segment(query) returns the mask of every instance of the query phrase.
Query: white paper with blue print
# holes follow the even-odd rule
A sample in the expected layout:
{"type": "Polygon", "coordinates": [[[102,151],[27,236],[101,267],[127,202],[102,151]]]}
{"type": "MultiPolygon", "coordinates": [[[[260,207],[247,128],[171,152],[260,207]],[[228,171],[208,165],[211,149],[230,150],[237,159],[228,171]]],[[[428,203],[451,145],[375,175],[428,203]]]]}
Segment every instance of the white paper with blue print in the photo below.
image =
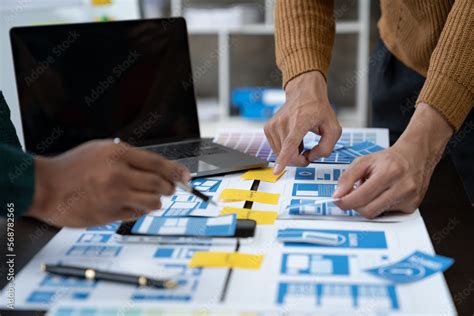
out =
{"type": "MultiPolygon", "coordinates": [[[[185,239],[187,243],[178,245],[174,237],[163,237],[160,244],[144,243],[122,243],[119,235],[115,234],[120,223],[112,223],[106,225],[84,229],[62,229],[15,277],[15,309],[46,309],[58,302],[70,300],[78,302],[95,304],[99,302],[114,300],[121,302],[129,302],[133,305],[152,303],[168,303],[185,304],[194,303],[211,304],[219,302],[225,282],[227,269],[214,269],[189,268],[188,263],[195,251],[236,251],[236,239],[227,239],[226,243],[213,243],[213,238],[185,239]],[[173,278],[179,283],[178,288],[171,290],[143,288],[106,282],[94,282],[57,276],[51,276],[39,270],[43,263],[58,263],[91,267],[108,271],[141,274],[157,278],[173,278]],[[162,243],[169,239],[169,243],[162,243]]],[[[238,175],[222,176],[195,182],[203,190],[207,189],[207,194],[214,196],[227,187],[236,187],[250,189],[250,184],[241,182],[238,175]]],[[[184,192],[177,192],[174,196],[176,200],[184,199],[184,192]]],[[[2,291],[1,303],[7,302],[7,291],[2,291]]],[[[170,209],[163,209],[150,212],[156,216],[170,209]]],[[[202,208],[202,212],[213,213],[207,208],[202,208]]],[[[225,216],[231,219],[235,222],[235,215],[225,216]]],[[[235,203],[236,207],[244,204],[235,203]]],[[[166,219],[169,217],[156,217],[166,219]]],[[[193,206],[190,210],[196,210],[193,206]]]]}
{"type": "MultiPolygon", "coordinates": [[[[162,198],[162,208],[154,211],[148,215],[157,216],[171,217],[182,216],[193,216],[208,217],[219,216],[221,208],[214,206],[214,205],[204,201],[194,195],[177,188],[176,192],[171,196],[162,198]]],[[[197,189],[208,196],[213,200],[217,202],[221,191],[227,188],[250,189],[252,184],[251,182],[240,180],[239,175],[228,175],[224,177],[210,177],[195,179],[192,180],[192,185],[197,189]]],[[[238,201],[225,204],[228,206],[237,207],[243,207],[244,203],[243,201],[238,201]]]]}
{"type": "Polygon", "coordinates": [[[376,315],[435,314],[456,315],[455,309],[443,276],[441,272],[412,283],[400,285],[383,279],[366,272],[369,268],[385,266],[405,258],[406,254],[418,250],[428,254],[433,254],[433,249],[421,216],[412,220],[392,223],[329,221],[308,221],[280,220],[272,227],[261,227],[255,239],[255,243],[241,246],[239,251],[266,255],[261,268],[264,273],[246,270],[234,270],[233,275],[233,282],[227,294],[228,302],[236,306],[278,306],[280,310],[290,315],[294,314],[323,315],[329,314],[354,315],[376,315]],[[306,232],[330,242],[325,243],[287,242],[280,242],[277,237],[301,237],[306,232]],[[253,284],[250,291],[241,291],[246,284],[253,284]]]}
{"type": "MultiPolygon", "coordinates": [[[[389,147],[389,134],[388,129],[372,128],[344,128],[340,138],[336,143],[333,152],[327,157],[323,157],[315,160],[314,163],[349,164],[358,156],[379,151],[379,150],[389,147]]],[[[264,160],[272,162],[276,161],[276,157],[261,128],[252,129],[226,128],[218,131],[213,141],[220,144],[258,157],[264,160]]],[[[303,142],[305,150],[309,150],[318,144],[320,140],[320,136],[312,132],[308,132],[304,137],[303,142]]]]}
{"type": "MultiPolygon", "coordinates": [[[[197,269],[188,268],[188,263],[194,252],[199,251],[234,251],[236,246],[235,241],[225,245],[202,244],[170,245],[119,243],[114,231],[118,228],[118,224],[86,229],[62,229],[27,265],[16,277],[15,294],[15,309],[46,309],[58,302],[69,300],[76,302],[90,303],[117,300],[121,302],[129,301],[132,305],[144,303],[178,303],[182,304],[194,302],[208,303],[213,302],[218,302],[225,282],[227,270],[197,269]],[[107,282],[97,282],[49,275],[41,271],[40,266],[44,263],[78,265],[116,272],[138,274],[159,278],[170,278],[176,280],[179,285],[176,289],[171,290],[144,288],[107,282]]],[[[5,302],[6,293],[2,293],[1,303],[5,302]]]]}
{"type": "MultiPolygon", "coordinates": [[[[16,308],[47,308],[53,304],[67,301],[95,307],[105,303],[123,309],[132,306],[134,311],[142,306],[159,306],[166,310],[176,311],[177,304],[184,307],[192,306],[201,311],[217,306],[226,310],[261,311],[282,312],[286,315],[297,314],[317,315],[332,314],[390,315],[409,314],[456,314],[443,274],[438,273],[411,283],[399,284],[381,278],[365,271],[375,267],[382,267],[402,260],[410,253],[417,251],[433,255],[433,248],[419,212],[388,223],[365,220],[355,212],[344,212],[331,205],[323,206],[315,204],[302,209],[304,214],[291,214],[285,207],[296,202],[324,200],[332,193],[335,185],[347,166],[313,164],[304,168],[289,168],[286,174],[276,183],[260,182],[258,191],[281,194],[278,205],[254,203],[251,209],[278,211],[279,218],[274,225],[258,225],[255,238],[249,244],[240,244],[238,252],[265,255],[262,266],[259,270],[234,269],[225,288],[228,269],[191,269],[186,266],[196,251],[235,251],[237,244],[218,245],[212,242],[195,244],[133,244],[119,243],[114,233],[117,223],[84,230],[64,229],[16,276],[16,308]],[[176,278],[180,286],[173,290],[150,289],[103,282],[93,282],[61,277],[51,277],[39,271],[40,264],[45,262],[90,266],[107,270],[133,273],[140,272],[151,276],[176,278]],[[313,238],[312,242],[291,241],[281,242],[276,238],[284,231],[287,237],[313,238]],[[301,184],[318,184],[318,186],[307,186],[301,184]]],[[[179,191],[171,197],[163,199],[163,208],[149,213],[156,217],[218,216],[220,210],[205,204],[185,192],[179,191]]],[[[241,180],[238,175],[201,179],[193,184],[216,200],[222,190],[226,188],[250,189],[253,181],[241,180]]],[[[244,201],[226,204],[243,208],[244,201]]]]}
{"type": "Polygon", "coordinates": [[[278,219],[309,220],[332,220],[349,221],[396,222],[412,220],[420,216],[418,209],[413,213],[408,215],[399,213],[385,213],[375,219],[370,220],[362,216],[355,210],[342,210],[334,202],[326,201],[332,197],[338,181],[341,176],[346,170],[348,166],[344,166],[336,164],[311,164],[306,167],[293,167],[287,168],[287,172],[276,183],[260,182],[258,191],[274,193],[279,193],[281,196],[278,206],[259,203],[254,203],[253,209],[262,210],[277,211],[279,214],[278,219]]]}

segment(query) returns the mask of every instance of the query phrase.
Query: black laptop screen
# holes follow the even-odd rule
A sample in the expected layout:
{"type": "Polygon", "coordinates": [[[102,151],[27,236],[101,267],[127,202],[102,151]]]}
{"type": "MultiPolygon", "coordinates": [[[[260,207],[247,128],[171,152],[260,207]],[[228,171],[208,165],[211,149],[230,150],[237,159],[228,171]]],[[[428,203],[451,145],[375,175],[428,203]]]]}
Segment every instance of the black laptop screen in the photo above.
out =
{"type": "Polygon", "coordinates": [[[165,19],[27,27],[13,28],[10,32],[26,149],[37,154],[49,154],[60,153],[89,140],[103,138],[118,137],[137,146],[195,138],[199,138],[199,129],[192,78],[186,27],[184,19],[165,19]]]}

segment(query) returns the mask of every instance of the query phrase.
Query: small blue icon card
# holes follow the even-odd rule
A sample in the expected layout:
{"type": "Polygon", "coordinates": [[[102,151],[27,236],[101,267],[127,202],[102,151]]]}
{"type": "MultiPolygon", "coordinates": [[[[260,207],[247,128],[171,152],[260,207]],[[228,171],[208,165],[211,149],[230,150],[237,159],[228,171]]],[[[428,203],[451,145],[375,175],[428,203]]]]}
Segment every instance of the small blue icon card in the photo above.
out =
{"type": "Polygon", "coordinates": [[[337,150],[338,153],[343,155],[353,160],[358,157],[365,155],[366,155],[380,151],[384,149],[384,148],[378,145],[368,141],[364,141],[366,142],[359,143],[353,146],[344,148],[337,150]]]}
{"type": "Polygon", "coordinates": [[[454,263],[453,259],[447,257],[436,255],[433,256],[419,251],[417,251],[407,257],[395,263],[365,270],[369,273],[396,283],[405,283],[414,282],[428,277],[436,273],[445,271],[448,268],[454,263]]]}
{"type": "Polygon", "coordinates": [[[387,249],[387,243],[384,231],[367,231],[345,230],[308,229],[290,228],[278,230],[277,239],[280,242],[284,243],[285,246],[296,247],[322,247],[345,248],[376,249],[387,249]]]}

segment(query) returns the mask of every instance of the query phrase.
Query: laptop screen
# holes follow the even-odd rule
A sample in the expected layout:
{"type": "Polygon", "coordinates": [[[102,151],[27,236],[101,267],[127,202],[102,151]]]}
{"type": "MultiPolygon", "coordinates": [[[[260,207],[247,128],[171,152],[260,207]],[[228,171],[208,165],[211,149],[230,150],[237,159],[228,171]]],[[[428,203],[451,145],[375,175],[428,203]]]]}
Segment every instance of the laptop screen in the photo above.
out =
{"type": "Polygon", "coordinates": [[[37,154],[54,154],[63,152],[89,140],[103,138],[118,137],[136,146],[143,146],[200,137],[185,21],[181,18],[161,19],[12,28],[10,33],[26,149],[37,154]]]}

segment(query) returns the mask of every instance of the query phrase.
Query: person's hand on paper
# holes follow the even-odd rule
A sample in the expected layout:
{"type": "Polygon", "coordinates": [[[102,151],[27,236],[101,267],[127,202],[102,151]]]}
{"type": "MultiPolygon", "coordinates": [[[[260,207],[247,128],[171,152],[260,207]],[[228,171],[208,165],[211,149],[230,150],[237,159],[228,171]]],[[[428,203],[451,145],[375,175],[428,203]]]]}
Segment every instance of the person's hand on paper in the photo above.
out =
{"type": "Polygon", "coordinates": [[[161,207],[160,195],[171,195],[175,189],[174,182],[179,181],[189,182],[190,175],[185,167],[175,162],[169,161],[157,154],[134,148],[123,142],[118,143],[108,140],[88,142],[62,155],[53,158],[35,157],[35,192],[33,202],[26,215],[34,217],[55,226],[83,227],[99,225],[118,220],[129,220],[153,210],[161,207]]]}
{"type": "Polygon", "coordinates": [[[367,218],[373,218],[386,211],[399,211],[411,214],[420,204],[427,190],[433,170],[439,161],[446,145],[453,132],[452,128],[442,116],[437,111],[426,104],[420,103],[407,128],[400,138],[391,148],[356,159],[341,176],[338,183],[338,187],[333,197],[341,199],[335,203],[343,210],[354,209],[367,218]],[[355,190],[353,187],[356,183],[360,183],[355,190]]]}
{"type": "Polygon", "coordinates": [[[330,104],[328,99],[326,82],[322,74],[318,71],[312,71],[300,75],[289,81],[285,89],[287,99],[285,104],[267,124],[264,129],[267,138],[273,150],[277,156],[277,160],[274,170],[274,174],[279,174],[288,165],[304,166],[313,160],[322,157],[329,156],[341,134],[342,129],[330,104]],[[310,131],[322,136],[318,145],[301,155],[303,137],[310,131]]]}

